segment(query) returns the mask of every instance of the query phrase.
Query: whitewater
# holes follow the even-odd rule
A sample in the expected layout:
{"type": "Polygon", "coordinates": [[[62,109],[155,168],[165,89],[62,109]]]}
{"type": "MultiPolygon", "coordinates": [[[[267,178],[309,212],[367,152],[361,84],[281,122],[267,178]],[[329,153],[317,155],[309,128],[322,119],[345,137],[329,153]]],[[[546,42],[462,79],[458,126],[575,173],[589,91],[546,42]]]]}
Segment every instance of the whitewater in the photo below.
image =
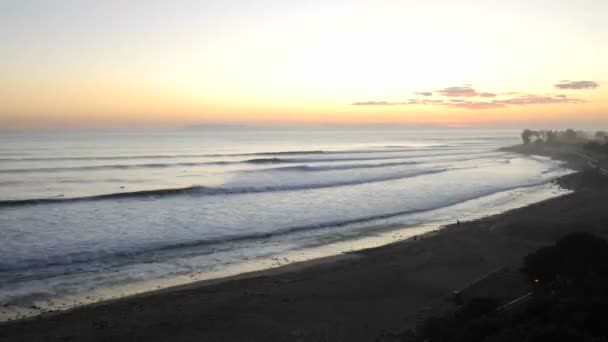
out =
{"type": "Polygon", "coordinates": [[[0,318],[7,319],[225,275],[235,274],[392,242],[460,220],[490,215],[566,193],[551,182],[569,172],[560,162],[537,156],[522,156],[498,150],[502,147],[518,143],[518,132],[510,130],[350,129],[246,129],[134,133],[6,134],[0,138],[0,318]]]}

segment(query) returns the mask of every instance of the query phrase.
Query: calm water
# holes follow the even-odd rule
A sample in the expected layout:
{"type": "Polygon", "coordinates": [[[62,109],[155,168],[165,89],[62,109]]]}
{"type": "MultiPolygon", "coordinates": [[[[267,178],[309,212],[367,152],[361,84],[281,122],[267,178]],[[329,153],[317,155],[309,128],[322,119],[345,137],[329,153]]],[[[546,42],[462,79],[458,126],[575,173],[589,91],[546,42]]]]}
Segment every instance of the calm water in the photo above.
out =
{"type": "MultiPolygon", "coordinates": [[[[272,260],[290,253],[329,246],[340,252],[336,244],[385,233],[393,229],[434,224],[512,208],[560,194],[549,181],[568,172],[557,162],[540,157],[527,157],[496,151],[500,147],[518,143],[518,131],[451,130],[283,131],[240,130],[137,134],[25,135],[4,135],[0,137],[0,297],[4,312],[30,314],[29,305],[55,309],[62,298],[70,298],[75,304],[94,293],[97,299],[140,291],[153,286],[166,286],[173,279],[195,279],[229,268],[238,269],[253,260],[272,260]]],[[[357,248],[355,241],[347,248],[357,248]]]]}

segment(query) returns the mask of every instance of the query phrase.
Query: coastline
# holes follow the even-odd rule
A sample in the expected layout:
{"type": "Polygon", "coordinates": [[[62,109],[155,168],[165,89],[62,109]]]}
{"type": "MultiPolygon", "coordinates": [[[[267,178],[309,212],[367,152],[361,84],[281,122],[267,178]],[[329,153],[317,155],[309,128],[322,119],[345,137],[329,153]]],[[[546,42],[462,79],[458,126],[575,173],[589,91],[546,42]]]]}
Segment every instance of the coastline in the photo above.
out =
{"type": "MultiPolygon", "coordinates": [[[[506,265],[517,265],[526,253],[555,240],[567,232],[586,224],[586,229],[602,234],[601,225],[608,217],[597,207],[602,193],[579,187],[576,192],[496,215],[455,225],[400,242],[332,257],[296,263],[277,268],[220,279],[210,280],[85,306],[0,325],[0,340],[65,340],[133,340],[135,335],[144,340],[321,340],[373,340],[381,335],[391,335],[412,327],[433,307],[443,303],[450,292],[489,272],[506,265]]],[[[571,185],[583,175],[579,174],[565,177],[571,185]]]]}

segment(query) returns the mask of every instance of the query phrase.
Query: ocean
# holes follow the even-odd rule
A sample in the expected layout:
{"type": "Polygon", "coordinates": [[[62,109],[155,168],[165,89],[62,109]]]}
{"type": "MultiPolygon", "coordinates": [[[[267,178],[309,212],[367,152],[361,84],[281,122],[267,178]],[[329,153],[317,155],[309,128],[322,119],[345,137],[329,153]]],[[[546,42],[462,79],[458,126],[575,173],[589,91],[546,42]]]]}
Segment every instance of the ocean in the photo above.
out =
{"type": "Polygon", "coordinates": [[[522,156],[497,150],[520,142],[518,130],[434,129],[221,129],[169,132],[5,134],[0,136],[0,319],[9,319],[196,281],[267,268],[401,240],[445,224],[497,213],[566,193],[551,181],[570,172],[560,162],[537,156],[522,156]]]}

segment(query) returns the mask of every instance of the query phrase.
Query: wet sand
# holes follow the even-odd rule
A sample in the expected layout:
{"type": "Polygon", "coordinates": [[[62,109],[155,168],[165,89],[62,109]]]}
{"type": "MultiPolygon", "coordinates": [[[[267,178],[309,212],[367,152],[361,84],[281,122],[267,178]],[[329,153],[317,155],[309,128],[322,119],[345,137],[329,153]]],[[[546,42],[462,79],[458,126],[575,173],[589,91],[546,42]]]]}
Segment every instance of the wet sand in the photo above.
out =
{"type": "Polygon", "coordinates": [[[574,193],[483,219],[449,226],[440,231],[390,245],[335,257],[295,264],[272,270],[174,288],[77,308],[64,312],[45,314],[36,318],[0,324],[0,341],[370,341],[387,339],[415,325],[433,309],[445,305],[451,292],[505,265],[516,267],[528,252],[551,243],[568,232],[584,230],[608,236],[608,181],[582,174],[564,177],[562,184],[578,188],[574,193]]]}

